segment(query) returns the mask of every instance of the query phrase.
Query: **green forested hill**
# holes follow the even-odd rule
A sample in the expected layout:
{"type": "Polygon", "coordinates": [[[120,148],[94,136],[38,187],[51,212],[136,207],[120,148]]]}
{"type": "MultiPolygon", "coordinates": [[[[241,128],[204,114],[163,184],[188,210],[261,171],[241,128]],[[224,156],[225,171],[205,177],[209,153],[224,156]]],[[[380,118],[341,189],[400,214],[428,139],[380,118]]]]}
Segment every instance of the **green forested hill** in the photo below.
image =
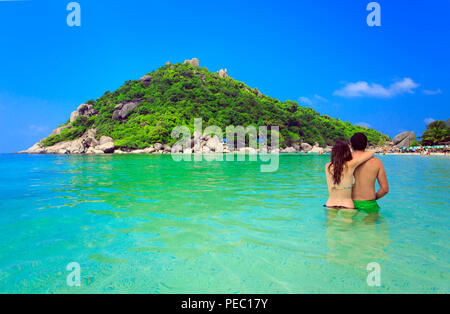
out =
{"type": "Polygon", "coordinates": [[[223,77],[204,68],[185,63],[168,64],[150,73],[141,80],[128,81],[114,92],[106,92],[101,98],[87,102],[95,108],[96,115],[80,116],[59,134],[48,137],[43,143],[44,146],[49,146],[61,141],[79,138],[88,128],[96,127],[98,137],[105,135],[113,138],[117,147],[126,148],[144,148],[157,142],[170,144],[176,141],[170,137],[173,126],[188,125],[193,129],[194,118],[203,118],[203,128],[214,124],[224,129],[230,125],[279,126],[281,146],[287,146],[299,142],[318,143],[322,146],[332,144],[335,139],[340,138],[348,139],[355,132],[365,132],[372,144],[380,144],[390,138],[377,131],[345,122],[318,113],[312,109],[299,106],[297,102],[289,101],[283,102],[265,95],[241,82],[229,77],[223,77]],[[118,105],[132,103],[133,110],[125,117],[118,117],[118,105]]]}

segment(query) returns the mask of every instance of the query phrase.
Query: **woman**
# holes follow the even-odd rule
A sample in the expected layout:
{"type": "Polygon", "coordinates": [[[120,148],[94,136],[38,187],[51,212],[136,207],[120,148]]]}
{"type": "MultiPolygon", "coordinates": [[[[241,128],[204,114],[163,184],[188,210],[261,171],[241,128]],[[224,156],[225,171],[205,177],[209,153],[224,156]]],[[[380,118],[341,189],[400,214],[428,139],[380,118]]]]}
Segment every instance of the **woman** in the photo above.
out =
{"type": "Polygon", "coordinates": [[[365,152],[356,158],[353,158],[348,143],[343,140],[337,140],[332,149],[331,156],[331,162],[327,163],[325,170],[326,174],[329,193],[329,198],[326,204],[326,207],[337,209],[354,209],[354,204],[352,198],[352,189],[355,182],[353,174],[355,169],[360,165],[374,156],[375,151],[365,152]]]}

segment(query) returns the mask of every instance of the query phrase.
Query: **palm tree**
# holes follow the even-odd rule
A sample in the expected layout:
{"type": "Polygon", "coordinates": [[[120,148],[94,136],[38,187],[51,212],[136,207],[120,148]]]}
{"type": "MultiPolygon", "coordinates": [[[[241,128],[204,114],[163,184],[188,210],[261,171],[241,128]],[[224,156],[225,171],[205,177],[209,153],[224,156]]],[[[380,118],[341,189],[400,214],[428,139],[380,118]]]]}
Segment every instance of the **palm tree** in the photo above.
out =
{"type": "Polygon", "coordinates": [[[446,121],[434,121],[428,125],[421,138],[420,145],[436,145],[450,140],[450,128],[448,124],[449,121],[445,122],[446,121]]]}

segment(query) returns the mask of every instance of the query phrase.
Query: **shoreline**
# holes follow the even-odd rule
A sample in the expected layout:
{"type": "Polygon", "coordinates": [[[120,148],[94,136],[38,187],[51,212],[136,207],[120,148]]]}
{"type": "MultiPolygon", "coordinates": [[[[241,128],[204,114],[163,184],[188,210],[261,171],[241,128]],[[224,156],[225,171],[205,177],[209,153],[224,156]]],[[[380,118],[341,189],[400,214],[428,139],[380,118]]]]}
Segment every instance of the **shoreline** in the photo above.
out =
{"type": "MultiPolygon", "coordinates": [[[[154,152],[150,153],[129,151],[131,152],[119,151],[121,152],[105,153],[67,153],[63,154],[57,153],[42,153],[24,152],[2,153],[3,154],[26,155],[53,155],[62,156],[66,155],[71,156],[91,156],[114,155],[168,155],[173,154],[170,152],[154,152]]],[[[209,155],[224,154],[242,155],[240,154],[249,155],[272,154],[287,155],[302,155],[309,156],[307,155],[318,156],[330,156],[330,153],[303,152],[268,152],[264,153],[256,152],[252,153],[246,152],[240,152],[236,151],[234,152],[211,152],[207,153],[201,152],[183,153],[172,153],[177,155],[209,155]]],[[[417,153],[376,153],[375,156],[421,156],[421,157],[438,156],[450,157],[450,154],[438,153],[430,153],[429,155],[417,153]]]]}
{"type": "MultiPolygon", "coordinates": [[[[195,131],[193,136],[173,144],[165,144],[159,143],[149,144],[144,148],[130,148],[126,146],[117,145],[113,138],[103,135],[99,137],[95,128],[91,128],[80,137],[74,140],[57,142],[50,146],[45,145],[45,141],[42,140],[26,150],[18,152],[16,154],[41,154],[64,155],[92,155],[115,154],[180,154],[184,155],[199,154],[247,154],[251,155],[264,154],[293,154],[330,155],[332,151],[332,146],[321,147],[317,142],[312,145],[305,142],[294,143],[286,147],[278,147],[280,143],[273,143],[269,147],[268,143],[258,145],[255,144],[256,147],[241,147],[241,145],[255,145],[251,143],[228,141],[215,135],[205,134],[195,131]]],[[[367,149],[375,151],[377,155],[404,155],[433,156],[447,156],[444,152],[446,149],[430,151],[426,155],[424,151],[400,151],[395,148],[374,145],[367,149]]],[[[59,128],[52,133],[56,133],[62,128],[59,128]]]]}
{"type": "MultiPolygon", "coordinates": [[[[450,153],[447,154],[443,153],[430,153],[429,155],[425,154],[415,153],[407,152],[409,153],[386,153],[385,155],[400,155],[417,156],[421,156],[425,157],[430,156],[450,156],[450,153]]],[[[378,155],[382,155],[384,154],[376,154],[378,155]]]]}

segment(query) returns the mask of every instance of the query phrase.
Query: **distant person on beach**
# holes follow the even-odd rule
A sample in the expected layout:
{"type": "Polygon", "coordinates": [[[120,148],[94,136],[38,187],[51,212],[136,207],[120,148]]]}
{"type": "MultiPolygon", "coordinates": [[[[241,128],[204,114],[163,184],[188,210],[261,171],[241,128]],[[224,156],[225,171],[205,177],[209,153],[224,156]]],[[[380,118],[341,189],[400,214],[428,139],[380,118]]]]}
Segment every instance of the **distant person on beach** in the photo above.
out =
{"type": "MultiPolygon", "coordinates": [[[[384,166],[379,158],[371,157],[356,168],[354,172],[355,180],[355,185],[352,191],[352,198],[356,209],[364,211],[368,213],[377,213],[379,210],[379,205],[377,204],[377,200],[385,196],[389,191],[389,186],[384,166]],[[375,189],[375,183],[376,179],[381,187],[376,193],[375,189]]],[[[359,159],[364,158],[367,154],[366,150],[368,143],[366,135],[362,133],[355,133],[350,140],[353,151],[353,159],[359,159]]]]}
{"type": "Polygon", "coordinates": [[[362,152],[356,156],[352,156],[349,144],[343,140],[337,140],[332,149],[331,156],[331,161],[327,163],[325,169],[329,194],[329,198],[326,204],[328,208],[343,210],[348,209],[356,209],[352,197],[352,190],[355,183],[354,173],[358,166],[359,166],[370,159],[374,156],[374,152],[362,152]]]}

